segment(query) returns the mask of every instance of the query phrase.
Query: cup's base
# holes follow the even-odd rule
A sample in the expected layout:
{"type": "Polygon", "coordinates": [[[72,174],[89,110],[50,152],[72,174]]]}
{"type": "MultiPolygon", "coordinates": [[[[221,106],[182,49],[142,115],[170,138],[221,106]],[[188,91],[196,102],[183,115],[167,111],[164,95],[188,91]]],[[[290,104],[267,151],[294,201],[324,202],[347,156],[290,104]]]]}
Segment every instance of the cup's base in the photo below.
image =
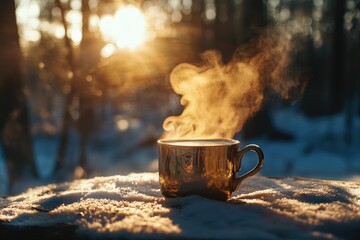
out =
{"type": "Polygon", "coordinates": [[[187,186],[187,184],[184,184],[184,185],[180,187],[179,191],[177,191],[171,192],[163,188],[161,188],[161,192],[164,197],[169,198],[183,197],[191,195],[196,195],[215,200],[221,201],[225,201],[229,199],[230,197],[230,192],[226,192],[222,191],[215,187],[210,187],[205,189],[199,190],[201,189],[192,189],[192,187],[191,186],[187,186]]]}

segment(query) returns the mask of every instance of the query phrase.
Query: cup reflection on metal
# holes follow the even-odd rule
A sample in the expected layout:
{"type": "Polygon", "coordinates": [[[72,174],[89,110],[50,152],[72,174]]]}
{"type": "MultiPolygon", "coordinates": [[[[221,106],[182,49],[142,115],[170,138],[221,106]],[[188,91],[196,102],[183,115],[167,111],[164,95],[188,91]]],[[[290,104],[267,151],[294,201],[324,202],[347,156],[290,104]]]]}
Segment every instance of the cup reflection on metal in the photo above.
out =
{"type": "Polygon", "coordinates": [[[244,147],[243,149],[239,150],[240,142],[232,139],[197,139],[193,140],[158,140],[159,154],[159,169],[161,192],[166,197],[179,197],[194,194],[213,199],[220,200],[226,200],[230,198],[232,192],[236,190],[244,179],[255,174],[262,168],[264,156],[262,151],[257,145],[251,144],[244,147]],[[237,177],[237,174],[240,170],[242,157],[250,150],[258,154],[258,161],[255,167],[244,175],[237,177]]]}

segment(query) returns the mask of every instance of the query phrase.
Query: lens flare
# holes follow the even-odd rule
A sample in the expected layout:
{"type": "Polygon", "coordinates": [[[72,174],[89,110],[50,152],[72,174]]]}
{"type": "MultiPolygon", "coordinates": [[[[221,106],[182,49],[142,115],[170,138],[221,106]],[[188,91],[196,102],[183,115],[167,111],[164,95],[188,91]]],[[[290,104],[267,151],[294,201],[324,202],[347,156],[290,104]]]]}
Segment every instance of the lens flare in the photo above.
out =
{"type": "Polygon", "coordinates": [[[138,47],[145,42],[146,38],[146,20],[144,14],[137,7],[133,6],[128,6],[120,8],[115,14],[114,17],[107,15],[100,19],[100,29],[104,36],[114,42],[118,48],[127,49],[134,49],[138,47]]]}

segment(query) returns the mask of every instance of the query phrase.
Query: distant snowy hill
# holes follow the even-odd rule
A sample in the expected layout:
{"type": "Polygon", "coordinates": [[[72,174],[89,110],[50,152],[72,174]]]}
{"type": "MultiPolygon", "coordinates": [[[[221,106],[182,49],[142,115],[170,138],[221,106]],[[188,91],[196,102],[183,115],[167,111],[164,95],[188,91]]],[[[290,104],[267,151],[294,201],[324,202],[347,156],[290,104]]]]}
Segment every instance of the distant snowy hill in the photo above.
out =
{"type": "Polygon", "coordinates": [[[141,173],[122,176],[99,177],[33,188],[21,194],[1,199],[0,204],[0,239],[34,236],[38,239],[91,238],[122,239],[191,239],[195,238],[208,239],[329,239],[360,239],[360,183],[353,182],[290,178],[271,178],[256,176],[250,178],[243,183],[228,202],[219,202],[196,196],[172,199],[164,199],[160,193],[157,173],[141,173]]]}

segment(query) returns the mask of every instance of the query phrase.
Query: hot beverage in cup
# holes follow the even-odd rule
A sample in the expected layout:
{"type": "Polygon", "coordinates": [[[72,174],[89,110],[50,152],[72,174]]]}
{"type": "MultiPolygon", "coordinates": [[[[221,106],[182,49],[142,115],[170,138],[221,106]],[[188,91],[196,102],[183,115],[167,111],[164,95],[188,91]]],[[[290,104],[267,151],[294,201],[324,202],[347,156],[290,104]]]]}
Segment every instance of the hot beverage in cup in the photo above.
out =
{"type": "Polygon", "coordinates": [[[245,146],[244,148],[239,150],[240,142],[232,139],[197,139],[193,140],[158,140],[159,152],[159,169],[161,192],[166,197],[176,197],[194,194],[218,200],[226,200],[230,198],[232,192],[236,190],[244,179],[257,173],[262,167],[264,158],[262,150],[258,146],[253,144],[245,146]],[[258,161],[255,167],[244,175],[237,177],[237,174],[240,170],[242,157],[250,150],[258,154],[258,161]]]}

